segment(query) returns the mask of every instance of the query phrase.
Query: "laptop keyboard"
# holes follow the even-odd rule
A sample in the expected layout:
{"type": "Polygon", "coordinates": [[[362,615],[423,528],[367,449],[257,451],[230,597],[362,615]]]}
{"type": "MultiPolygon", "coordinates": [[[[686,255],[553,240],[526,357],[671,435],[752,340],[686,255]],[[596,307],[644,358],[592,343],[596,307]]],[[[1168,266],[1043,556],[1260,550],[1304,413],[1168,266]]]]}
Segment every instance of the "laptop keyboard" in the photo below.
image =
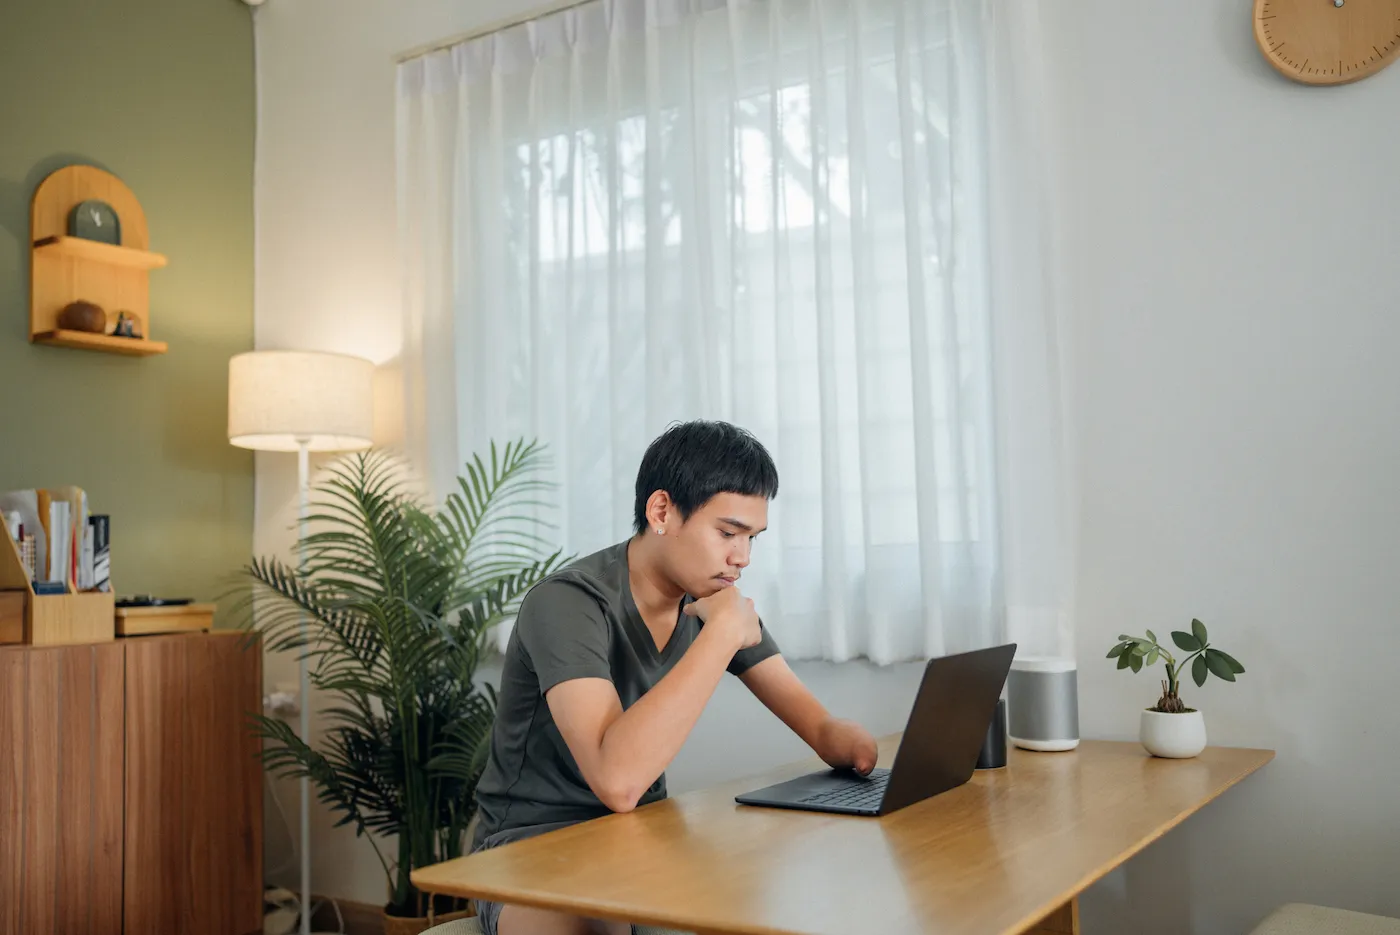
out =
{"type": "Polygon", "coordinates": [[[876,809],[880,806],[889,778],[889,772],[883,770],[872,773],[870,777],[858,780],[852,780],[848,786],[821,792],[802,798],[797,804],[831,806],[860,809],[876,809]]]}

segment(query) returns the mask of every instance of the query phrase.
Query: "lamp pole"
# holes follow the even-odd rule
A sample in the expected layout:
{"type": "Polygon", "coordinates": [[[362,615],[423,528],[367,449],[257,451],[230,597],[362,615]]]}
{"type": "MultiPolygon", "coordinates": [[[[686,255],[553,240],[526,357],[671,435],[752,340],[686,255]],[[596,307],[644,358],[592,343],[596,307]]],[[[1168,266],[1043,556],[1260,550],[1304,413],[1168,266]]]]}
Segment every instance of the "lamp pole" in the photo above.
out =
{"type": "MultiPolygon", "coordinates": [[[[310,869],[309,777],[304,774],[299,781],[300,804],[301,900],[300,925],[301,935],[309,935],[311,910],[310,869]]],[[[306,561],[304,545],[307,532],[309,505],[309,438],[298,436],[298,520],[297,561],[298,577],[304,574],[306,561]]],[[[309,746],[310,740],[309,717],[309,678],[306,658],[308,625],[306,614],[303,610],[299,615],[300,629],[303,645],[299,661],[300,703],[299,722],[301,739],[309,746]]]]}
{"type": "MultiPolygon", "coordinates": [[[[364,358],[328,352],[269,349],[238,353],[229,359],[228,436],[231,445],[255,450],[297,453],[298,493],[296,575],[301,580],[309,573],[309,555],[305,548],[309,532],[310,488],[309,451],[352,451],[372,447],[374,362],[364,358]]],[[[301,884],[300,934],[311,934],[310,777],[299,777],[300,816],[299,837],[301,884]]],[[[302,649],[298,659],[300,704],[298,726],[301,741],[310,749],[310,677],[307,650],[312,627],[309,613],[302,608],[296,618],[296,633],[302,649]]]]}

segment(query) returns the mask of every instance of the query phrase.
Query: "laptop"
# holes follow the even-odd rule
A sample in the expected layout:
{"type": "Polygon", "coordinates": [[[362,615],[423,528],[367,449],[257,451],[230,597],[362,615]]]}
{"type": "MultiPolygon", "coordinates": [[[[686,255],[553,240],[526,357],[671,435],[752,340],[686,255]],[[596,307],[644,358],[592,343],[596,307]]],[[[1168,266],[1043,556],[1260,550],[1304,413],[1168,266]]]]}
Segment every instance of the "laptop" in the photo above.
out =
{"type": "Polygon", "coordinates": [[[740,804],[866,816],[885,815],[964,784],[971,778],[1017,648],[1015,643],[928,660],[892,769],[875,769],[868,777],[849,769],[821,771],[736,796],[740,804]]]}

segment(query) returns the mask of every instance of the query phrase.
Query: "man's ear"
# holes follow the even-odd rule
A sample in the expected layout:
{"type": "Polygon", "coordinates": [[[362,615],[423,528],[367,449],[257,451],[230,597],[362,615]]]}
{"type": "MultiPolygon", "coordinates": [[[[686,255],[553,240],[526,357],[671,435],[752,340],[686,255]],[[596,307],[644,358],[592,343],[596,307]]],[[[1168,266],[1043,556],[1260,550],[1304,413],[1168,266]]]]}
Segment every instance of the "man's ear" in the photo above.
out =
{"type": "Polygon", "coordinates": [[[650,530],[654,534],[659,533],[663,534],[669,529],[676,529],[681,521],[677,508],[665,490],[655,490],[647,500],[645,512],[650,530]]]}

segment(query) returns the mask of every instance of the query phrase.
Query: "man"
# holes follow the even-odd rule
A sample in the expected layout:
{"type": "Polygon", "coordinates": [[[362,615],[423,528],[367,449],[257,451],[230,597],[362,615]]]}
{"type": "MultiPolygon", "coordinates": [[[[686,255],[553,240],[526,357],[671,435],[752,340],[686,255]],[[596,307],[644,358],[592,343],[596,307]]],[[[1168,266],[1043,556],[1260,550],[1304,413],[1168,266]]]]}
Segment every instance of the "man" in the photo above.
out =
{"type": "MultiPolygon", "coordinates": [[[[673,426],[650,445],[637,472],[633,538],[579,560],[537,584],[523,600],[506,653],[488,762],[478,788],[480,815],[472,850],[490,848],[613,812],[624,812],[666,797],[664,774],[726,671],[734,674],[829,765],[869,773],[876,763],[876,744],[869,733],[854,723],[833,718],[790,669],[738,584],[756,538],[767,526],[768,503],[778,492],[778,475],[770,455],[752,435],[724,422],[692,422],[673,426]]],[[[477,902],[479,918],[487,935],[571,935],[630,932],[629,926],[523,907],[477,902]]]]}

